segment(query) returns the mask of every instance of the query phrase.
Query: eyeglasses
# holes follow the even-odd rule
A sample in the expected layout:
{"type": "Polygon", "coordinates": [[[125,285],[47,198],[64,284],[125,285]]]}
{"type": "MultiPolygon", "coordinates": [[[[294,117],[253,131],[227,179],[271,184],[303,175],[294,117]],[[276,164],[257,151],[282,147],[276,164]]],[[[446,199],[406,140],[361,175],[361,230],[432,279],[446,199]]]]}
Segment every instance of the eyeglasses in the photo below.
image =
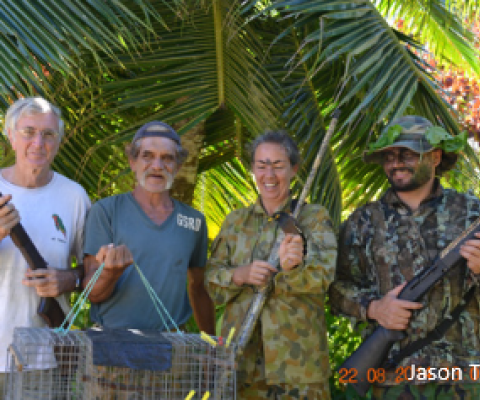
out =
{"type": "Polygon", "coordinates": [[[27,127],[27,128],[17,130],[16,132],[23,138],[27,140],[31,140],[34,139],[37,133],[38,132],[44,141],[49,142],[54,142],[58,139],[60,135],[59,132],[50,129],[46,129],[42,131],[39,131],[33,128],[31,128],[27,127]]]}
{"type": "Polygon", "coordinates": [[[404,151],[401,151],[397,153],[391,152],[384,152],[382,156],[383,156],[382,161],[384,165],[387,164],[391,164],[397,161],[400,163],[409,164],[413,164],[417,161],[418,161],[420,157],[419,154],[413,152],[408,150],[404,151]]]}
{"type": "MultiPolygon", "coordinates": [[[[177,159],[175,155],[173,154],[164,154],[159,156],[160,161],[161,161],[164,166],[170,167],[176,164],[177,163],[177,159]]],[[[148,163],[152,163],[156,158],[154,154],[152,152],[148,151],[143,151],[140,155],[141,159],[145,162],[148,163]]]]}

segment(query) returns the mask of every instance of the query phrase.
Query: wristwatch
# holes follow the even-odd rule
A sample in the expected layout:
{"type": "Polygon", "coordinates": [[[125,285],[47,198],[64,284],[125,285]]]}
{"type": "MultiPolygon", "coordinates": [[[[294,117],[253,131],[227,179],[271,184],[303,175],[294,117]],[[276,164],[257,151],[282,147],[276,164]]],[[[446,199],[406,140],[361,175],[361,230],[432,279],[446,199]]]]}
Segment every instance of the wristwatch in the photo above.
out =
{"type": "Polygon", "coordinates": [[[72,269],[72,271],[75,277],[75,289],[73,290],[81,290],[81,286],[82,280],[80,276],[79,272],[74,269],[72,269]]]}

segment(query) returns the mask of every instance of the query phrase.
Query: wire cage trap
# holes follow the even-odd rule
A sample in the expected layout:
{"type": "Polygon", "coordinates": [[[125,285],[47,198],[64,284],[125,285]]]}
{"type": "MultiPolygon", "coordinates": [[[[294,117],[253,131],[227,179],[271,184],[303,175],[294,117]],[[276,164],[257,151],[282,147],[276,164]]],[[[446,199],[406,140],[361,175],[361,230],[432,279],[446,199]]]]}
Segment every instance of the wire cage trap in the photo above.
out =
{"type": "Polygon", "coordinates": [[[9,372],[5,398],[9,400],[28,400],[32,399],[53,400],[73,399],[84,400],[150,400],[166,399],[170,400],[201,399],[208,393],[208,399],[235,399],[236,390],[234,350],[223,346],[213,347],[196,334],[165,333],[130,330],[107,330],[71,331],[65,334],[46,328],[16,328],[12,345],[8,348],[8,364],[9,372]]]}

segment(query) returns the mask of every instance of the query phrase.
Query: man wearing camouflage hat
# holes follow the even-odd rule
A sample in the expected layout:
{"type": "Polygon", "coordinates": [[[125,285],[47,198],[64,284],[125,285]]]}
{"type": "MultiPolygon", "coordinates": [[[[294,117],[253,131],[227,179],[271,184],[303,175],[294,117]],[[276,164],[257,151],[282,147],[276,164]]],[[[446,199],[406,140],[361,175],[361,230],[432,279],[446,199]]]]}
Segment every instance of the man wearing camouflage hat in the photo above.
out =
{"type": "Polygon", "coordinates": [[[439,126],[433,126],[425,117],[405,116],[392,121],[364,157],[365,162],[381,164],[391,186],[381,199],[356,209],[341,228],[336,276],[329,293],[333,312],[353,317],[358,322],[367,322],[366,335],[379,325],[389,329],[405,331],[407,335],[405,339],[395,344],[389,354],[392,367],[386,371],[379,369],[374,380],[372,399],[479,398],[480,385],[467,380],[471,364],[480,364],[480,291],[476,285],[480,272],[480,240],[471,240],[461,247],[460,253],[466,260],[466,264],[454,268],[423,297],[421,303],[397,299],[404,284],[433,263],[438,254],[480,216],[480,201],[474,196],[443,188],[439,181],[440,174],[454,167],[458,153],[466,142],[466,135],[452,136],[439,126]],[[447,368],[460,367],[465,369],[462,382],[444,379],[445,375],[427,376],[414,373],[421,368],[447,368]],[[467,302],[465,308],[441,337],[433,337],[429,343],[416,341],[424,338],[444,320],[449,319],[463,299],[467,302]],[[472,286],[471,294],[466,296],[472,286]]]}

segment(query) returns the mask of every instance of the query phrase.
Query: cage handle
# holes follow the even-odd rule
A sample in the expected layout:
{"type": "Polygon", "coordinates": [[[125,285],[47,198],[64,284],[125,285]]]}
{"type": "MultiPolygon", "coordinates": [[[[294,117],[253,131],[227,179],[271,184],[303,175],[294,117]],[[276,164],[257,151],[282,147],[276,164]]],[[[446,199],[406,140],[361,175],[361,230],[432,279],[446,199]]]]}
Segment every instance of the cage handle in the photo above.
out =
{"type": "Polygon", "coordinates": [[[8,348],[9,351],[13,356],[15,360],[15,364],[19,372],[23,371],[23,368],[26,363],[18,348],[15,344],[10,344],[8,348]]]}

